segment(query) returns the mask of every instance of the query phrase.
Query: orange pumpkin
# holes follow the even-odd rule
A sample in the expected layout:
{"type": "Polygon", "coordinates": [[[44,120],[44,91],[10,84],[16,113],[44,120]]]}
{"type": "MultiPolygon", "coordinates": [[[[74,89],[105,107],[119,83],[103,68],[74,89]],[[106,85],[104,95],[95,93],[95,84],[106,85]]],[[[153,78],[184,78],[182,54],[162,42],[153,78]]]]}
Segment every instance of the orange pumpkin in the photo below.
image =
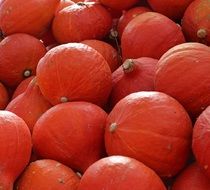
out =
{"type": "Polygon", "coordinates": [[[67,44],[61,45],[50,50],[40,61],[37,68],[37,78],[38,84],[43,95],[54,105],[62,102],[71,101],[85,101],[92,102],[98,105],[104,105],[106,102],[108,97],[111,90],[111,72],[108,64],[101,54],[92,48],[84,44],[78,43],[71,43],[67,44]]]}
{"type": "Polygon", "coordinates": [[[210,76],[209,74],[210,66],[209,62],[210,58],[210,48],[202,44],[198,43],[185,43],[174,47],[165,53],[161,58],[158,63],[157,68],[155,79],[155,90],[163,92],[173,97],[179,101],[185,108],[190,114],[192,118],[196,118],[210,103],[210,76]]]}
{"type": "Polygon", "coordinates": [[[7,105],[9,101],[9,95],[5,86],[0,82],[0,110],[6,109],[5,108],[7,105]]]}
{"type": "Polygon", "coordinates": [[[156,173],[148,167],[134,159],[128,157],[122,156],[111,156],[102,159],[96,162],[88,168],[82,177],[79,186],[78,190],[94,189],[95,190],[112,190],[116,189],[125,190],[130,190],[132,187],[132,190],[166,190],[166,189],[163,183],[156,173]]]}
{"type": "Polygon", "coordinates": [[[97,3],[93,2],[79,2],[81,3],[74,4],[70,6],[65,8],[56,14],[55,18],[54,18],[52,27],[53,33],[56,39],[59,43],[76,42],[80,42],[87,39],[102,39],[108,33],[111,28],[112,24],[112,19],[110,13],[101,5],[97,3]]]}
{"type": "Polygon", "coordinates": [[[109,65],[110,68],[112,72],[116,70],[118,68],[119,64],[119,56],[117,50],[114,48],[109,44],[103,41],[97,40],[86,40],[81,42],[81,43],[85,44],[93,48],[99,52],[105,59],[109,65]]]}
{"type": "Polygon", "coordinates": [[[38,160],[34,162],[30,163],[30,165],[26,168],[24,172],[19,179],[16,188],[18,190],[71,190],[77,190],[79,183],[80,180],[76,173],[71,169],[64,165],[56,161],[47,159],[42,159],[44,160],[38,160]]]}
{"type": "Polygon", "coordinates": [[[147,12],[137,16],[131,20],[125,28],[123,32],[121,40],[122,52],[123,60],[132,58],[147,57],[158,59],[169,49],[178,44],[185,42],[184,36],[181,30],[181,27],[171,20],[165,16],[158,13],[152,12],[147,12]]]}
{"type": "Polygon", "coordinates": [[[102,4],[110,8],[118,10],[122,10],[127,9],[131,7],[137,3],[139,1],[137,0],[99,0],[102,4]]]}
{"type": "Polygon", "coordinates": [[[0,42],[0,81],[2,81],[6,86],[15,87],[24,79],[32,75],[35,75],[36,67],[38,63],[39,60],[45,55],[46,51],[46,49],[44,45],[39,40],[34,37],[27,34],[23,34],[21,33],[19,34],[14,34],[5,38],[5,39],[0,42]]]}
{"type": "Polygon", "coordinates": [[[209,178],[207,178],[204,174],[202,170],[198,165],[197,163],[194,163],[189,166],[176,178],[174,183],[172,187],[172,190],[187,190],[185,189],[194,190],[209,190],[210,188],[210,183],[209,178]]]}
{"type": "Polygon", "coordinates": [[[16,179],[24,169],[28,163],[30,158],[31,148],[31,137],[30,132],[27,126],[23,120],[19,117],[12,113],[7,111],[0,111],[0,153],[1,151],[0,158],[0,169],[1,167],[0,174],[1,174],[0,179],[0,189],[5,190],[13,190],[13,184],[16,179]]]}
{"type": "Polygon", "coordinates": [[[54,13],[57,6],[59,2],[59,0],[41,0],[37,1],[31,0],[24,1],[20,0],[3,0],[0,6],[0,28],[2,32],[5,36],[16,33],[26,33],[37,37],[41,37],[50,25],[51,22],[54,16],[54,13]]]}
{"type": "Polygon", "coordinates": [[[157,92],[136,92],[138,93],[133,93],[127,96],[118,102],[109,115],[107,119],[105,134],[105,144],[108,155],[122,155],[134,158],[142,162],[163,177],[170,177],[175,175],[184,167],[189,156],[191,143],[192,126],[191,121],[187,113],[178,101],[163,93],[157,92]]]}
{"type": "Polygon", "coordinates": [[[86,102],[71,102],[57,105],[50,109],[42,115],[35,125],[33,131],[32,138],[35,151],[43,158],[48,158],[53,159],[65,164],[74,169],[83,173],[87,168],[89,166],[96,161],[101,158],[104,153],[104,143],[103,145],[104,128],[107,116],[107,114],[99,107],[93,104],[86,102]]]}
{"type": "Polygon", "coordinates": [[[210,1],[208,0],[194,0],[190,5],[185,12],[184,16],[182,20],[182,25],[183,31],[188,41],[194,41],[198,42],[203,43],[209,46],[210,44],[210,23],[209,19],[210,7],[210,1]]]}
{"type": "Polygon", "coordinates": [[[34,125],[40,116],[46,111],[50,108],[51,108],[51,104],[45,99],[41,93],[36,81],[35,77],[29,84],[27,88],[24,92],[14,99],[7,105],[6,110],[10,111],[14,113],[20,117],[25,121],[31,132],[32,132],[34,125]]]}

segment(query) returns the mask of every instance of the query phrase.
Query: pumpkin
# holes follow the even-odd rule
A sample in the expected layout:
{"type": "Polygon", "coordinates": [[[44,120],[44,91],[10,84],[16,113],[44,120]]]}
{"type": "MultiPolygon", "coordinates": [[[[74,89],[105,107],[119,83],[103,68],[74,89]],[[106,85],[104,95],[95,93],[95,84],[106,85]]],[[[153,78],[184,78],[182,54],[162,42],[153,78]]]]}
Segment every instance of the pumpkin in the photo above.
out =
{"type": "Polygon", "coordinates": [[[120,39],[121,38],[123,31],[127,25],[132,19],[141,14],[147,12],[152,11],[149,8],[141,6],[137,6],[137,7],[132,8],[126,11],[123,11],[123,13],[119,20],[117,27],[117,30],[119,34],[120,39]]]}
{"type": "Polygon", "coordinates": [[[132,58],[147,57],[158,59],[169,49],[174,46],[181,43],[185,42],[185,40],[180,26],[179,26],[174,22],[165,16],[158,13],[152,12],[147,12],[137,16],[131,20],[125,28],[123,32],[121,40],[122,52],[123,60],[132,58]]]}
{"type": "Polygon", "coordinates": [[[154,79],[156,67],[158,60],[152,58],[142,57],[143,58],[133,59],[127,59],[112,75],[112,79],[113,87],[110,96],[110,103],[113,107],[118,101],[131,93],[141,91],[153,91],[154,89],[154,79]]]}
{"type": "Polygon", "coordinates": [[[43,160],[38,160],[34,162],[30,163],[30,165],[26,168],[24,172],[19,179],[16,188],[18,190],[35,190],[39,189],[48,190],[77,190],[78,185],[80,180],[76,173],[71,169],[64,165],[54,160],[46,159],[41,159],[43,160]]]}
{"type": "Polygon", "coordinates": [[[164,54],[159,61],[157,67],[155,78],[155,90],[163,92],[170,95],[176,99],[182,104],[192,117],[192,118],[196,118],[210,103],[210,76],[209,74],[210,66],[209,62],[210,58],[210,48],[202,44],[198,43],[183,43],[171,49],[164,54]]]}
{"type": "Polygon", "coordinates": [[[186,9],[190,4],[193,0],[148,0],[149,5],[150,5],[153,10],[162,14],[172,19],[172,20],[179,21],[183,16],[186,9]]]}
{"type": "Polygon", "coordinates": [[[29,84],[32,80],[32,78],[33,80],[35,76],[31,76],[27,78],[22,81],[21,82],[17,87],[13,93],[12,98],[12,99],[16,98],[16,97],[24,92],[27,88],[29,84]]]}
{"type": "Polygon", "coordinates": [[[154,190],[166,190],[166,189],[163,183],[156,173],[151,169],[135,159],[123,156],[111,156],[99,160],[90,166],[86,171],[82,177],[79,186],[78,190],[94,189],[95,190],[112,190],[116,189],[125,190],[130,190],[132,186],[132,190],[149,190],[147,189],[154,190]]]}
{"type": "Polygon", "coordinates": [[[0,111],[0,153],[1,151],[0,158],[0,169],[1,167],[0,173],[1,177],[0,178],[0,189],[5,190],[13,190],[13,184],[16,179],[24,169],[28,163],[30,158],[31,148],[31,136],[28,128],[24,121],[21,118],[14,114],[10,112],[6,111],[0,111]]]}
{"type": "Polygon", "coordinates": [[[39,40],[34,37],[27,34],[21,34],[23,33],[19,34],[14,34],[5,38],[5,39],[0,42],[0,81],[1,81],[7,86],[11,87],[15,87],[24,79],[31,76],[31,75],[35,75],[36,67],[38,63],[39,60],[44,56],[46,52],[46,48],[44,46],[39,40]]]}
{"type": "Polygon", "coordinates": [[[24,92],[14,99],[7,105],[6,110],[10,111],[14,113],[20,117],[25,121],[31,132],[32,132],[34,125],[40,116],[46,111],[50,108],[51,108],[51,104],[45,99],[41,93],[36,81],[35,77],[29,84],[27,88],[24,92]]]}
{"type": "Polygon", "coordinates": [[[84,44],[78,43],[71,43],[67,44],[61,45],[50,50],[40,61],[37,68],[37,78],[38,84],[42,93],[49,102],[54,105],[62,102],[73,101],[86,101],[94,103],[98,105],[104,105],[110,93],[111,89],[111,72],[108,64],[101,54],[89,46],[84,44]]]}
{"type": "Polygon", "coordinates": [[[57,13],[53,21],[52,30],[54,35],[56,39],[59,43],[76,42],[80,42],[84,40],[91,39],[102,39],[108,33],[111,28],[112,24],[112,18],[109,12],[101,5],[97,3],[93,2],[79,2],[81,3],[74,4],[70,6],[63,9],[57,13]]]}
{"type": "Polygon", "coordinates": [[[210,138],[210,107],[208,106],[201,114],[196,121],[194,126],[193,135],[193,141],[192,146],[193,152],[198,163],[208,177],[209,179],[210,177],[210,152],[209,148],[210,138]]]}
{"type": "Polygon", "coordinates": [[[101,3],[106,6],[110,8],[118,10],[122,10],[127,9],[135,5],[138,1],[139,0],[99,0],[100,2],[101,3]]]}
{"type": "Polygon", "coordinates": [[[55,11],[55,15],[60,11],[66,7],[67,7],[74,4],[76,2],[69,0],[60,0],[60,1],[55,11]]]}
{"type": "Polygon", "coordinates": [[[35,125],[34,128],[32,138],[35,151],[43,158],[48,158],[53,159],[65,164],[73,169],[78,170],[76,171],[84,172],[87,168],[89,166],[96,161],[101,158],[104,153],[104,145],[103,140],[105,121],[106,123],[107,114],[99,107],[93,104],[86,102],[70,102],[57,105],[50,109],[42,115],[35,125]]]}
{"type": "Polygon", "coordinates": [[[85,44],[93,48],[99,52],[105,59],[109,65],[110,68],[112,72],[118,68],[119,64],[119,58],[117,50],[114,48],[109,44],[103,41],[97,40],[87,40],[80,42],[84,44],[85,44]]]}
{"type": "Polygon", "coordinates": [[[37,1],[31,0],[24,1],[20,0],[5,0],[1,3],[0,8],[0,28],[2,32],[5,36],[16,33],[26,33],[37,37],[41,37],[50,25],[51,22],[54,16],[54,13],[57,6],[59,2],[59,0],[41,0],[37,1]]]}
{"type": "Polygon", "coordinates": [[[167,178],[176,175],[185,165],[190,153],[192,126],[191,121],[187,113],[180,103],[173,98],[161,92],[141,92],[133,93],[120,100],[115,106],[108,116],[105,132],[105,144],[108,155],[122,155],[131,157],[136,159],[153,169],[159,176],[167,178]]]}
{"type": "Polygon", "coordinates": [[[9,101],[9,95],[5,86],[0,82],[0,110],[6,109],[5,108],[7,105],[9,101]]]}
{"type": "Polygon", "coordinates": [[[197,163],[194,163],[189,166],[176,178],[174,183],[172,187],[172,190],[187,190],[185,189],[194,190],[209,190],[210,188],[210,184],[209,180],[204,174],[202,170],[198,165],[197,163]]]}
{"type": "Polygon", "coordinates": [[[203,43],[209,46],[210,44],[210,23],[209,19],[210,7],[210,1],[208,0],[196,0],[192,2],[185,12],[184,16],[182,20],[182,25],[183,31],[188,41],[193,41],[203,43]]]}

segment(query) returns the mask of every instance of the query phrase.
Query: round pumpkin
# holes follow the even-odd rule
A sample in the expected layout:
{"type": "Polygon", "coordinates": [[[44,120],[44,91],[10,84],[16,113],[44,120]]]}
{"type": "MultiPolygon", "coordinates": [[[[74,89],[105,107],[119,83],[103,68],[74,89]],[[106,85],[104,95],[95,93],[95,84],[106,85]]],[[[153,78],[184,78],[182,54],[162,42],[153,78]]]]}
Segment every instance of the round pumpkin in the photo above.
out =
{"type": "Polygon", "coordinates": [[[210,44],[210,23],[209,19],[210,7],[210,1],[208,0],[196,0],[192,2],[185,12],[184,16],[182,20],[182,25],[183,31],[188,41],[193,41],[203,43],[209,46],[210,44]]]}
{"type": "Polygon", "coordinates": [[[13,184],[16,179],[21,173],[29,162],[31,150],[31,137],[30,132],[26,124],[21,118],[14,114],[10,112],[6,111],[0,111],[0,153],[1,151],[0,158],[0,175],[1,173],[0,182],[0,189],[5,190],[13,190],[13,184]]]}
{"type": "Polygon", "coordinates": [[[148,0],[149,5],[150,5],[153,10],[162,14],[176,21],[179,21],[183,16],[186,9],[190,4],[193,0],[148,0]]]}
{"type": "Polygon", "coordinates": [[[36,81],[36,78],[34,78],[29,84],[27,88],[24,92],[14,99],[7,105],[6,110],[10,111],[14,113],[20,117],[25,121],[31,132],[32,132],[34,125],[40,116],[46,111],[53,106],[45,99],[41,93],[36,81]]]}
{"type": "Polygon", "coordinates": [[[193,152],[195,156],[198,163],[208,177],[209,179],[210,177],[210,151],[209,147],[210,141],[210,106],[208,106],[201,114],[196,121],[193,132],[193,145],[192,143],[193,152]]]}
{"type": "Polygon", "coordinates": [[[141,91],[153,91],[154,89],[154,79],[156,67],[158,60],[152,58],[142,57],[143,58],[133,59],[127,59],[112,75],[112,81],[113,87],[110,96],[110,103],[112,107],[121,99],[130,94],[131,93],[141,91]]]}
{"type": "Polygon", "coordinates": [[[6,86],[15,87],[24,79],[31,76],[31,75],[35,75],[36,67],[40,59],[45,55],[46,51],[46,49],[42,42],[37,39],[34,37],[27,34],[19,33],[21,34],[14,34],[5,38],[5,39],[0,42],[0,81],[2,81],[6,86]]]}
{"type": "Polygon", "coordinates": [[[110,8],[118,10],[122,10],[127,9],[135,5],[138,1],[139,0],[99,0],[100,2],[101,3],[106,6],[110,8]]]}
{"type": "Polygon", "coordinates": [[[99,52],[105,59],[109,65],[110,68],[112,72],[116,70],[118,68],[119,64],[119,56],[117,50],[115,49],[109,44],[103,41],[97,40],[86,40],[81,42],[81,43],[85,44],[93,48],[99,52]]]}
{"type": "Polygon", "coordinates": [[[88,168],[82,177],[79,186],[78,190],[94,189],[95,190],[112,190],[116,189],[125,190],[130,190],[132,187],[132,190],[149,190],[147,189],[154,190],[166,190],[166,189],[163,183],[156,173],[142,163],[134,159],[128,157],[122,156],[110,156],[97,161],[88,168]]]}
{"type": "Polygon", "coordinates": [[[95,50],[89,46],[84,44],[78,43],[71,43],[67,44],[61,45],[50,50],[40,61],[37,68],[37,78],[38,84],[43,95],[54,105],[62,102],[71,101],[85,101],[92,102],[98,105],[105,105],[106,102],[111,90],[111,72],[107,62],[102,55],[95,50]]]}
{"type": "Polygon", "coordinates": [[[44,160],[38,160],[34,162],[30,163],[30,165],[26,168],[24,172],[19,179],[17,183],[16,190],[35,190],[39,189],[46,190],[77,190],[79,183],[80,180],[76,173],[71,169],[64,165],[54,160],[46,159],[42,159],[44,160]]]}
{"type": "Polygon", "coordinates": [[[107,119],[105,134],[105,144],[108,155],[122,155],[134,158],[142,162],[155,171],[162,177],[170,177],[175,175],[184,167],[189,156],[191,143],[192,126],[191,121],[187,113],[180,103],[173,98],[163,93],[157,92],[146,92],[142,91],[142,92],[133,93],[127,96],[118,102],[109,115],[107,119]]]}
{"type": "Polygon", "coordinates": [[[0,110],[6,109],[5,108],[9,102],[9,95],[5,86],[0,82],[0,110]]]}
{"type": "Polygon", "coordinates": [[[198,43],[183,43],[171,49],[164,54],[161,58],[158,63],[157,68],[155,79],[155,90],[163,92],[173,97],[179,101],[185,108],[193,118],[197,117],[210,103],[210,76],[209,74],[210,66],[209,62],[210,58],[210,48],[202,44],[198,43]]]}
{"type": "Polygon", "coordinates": [[[16,33],[26,33],[37,37],[41,37],[50,25],[51,22],[54,16],[54,13],[57,6],[59,2],[59,0],[38,0],[40,1],[30,0],[25,1],[19,0],[3,0],[0,6],[0,28],[2,32],[5,36],[16,33]]]}
{"type": "Polygon", "coordinates": [[[189,166],[176,178],[174,183],[172,187],[172,190],[187,190],[185,189],[194,190],[209,190],[210,188],[210,183],[209,178],[207,178],[204,174],[202,170],[198,165],[197,163],[194,163],[189,166]]]}
{"type": "Polygon", "coordinates": [[[181,30],[181,27],[171,20],[165,16],[158,13],[152,12],[147,12],[137,16],[131,20],[125,28],[123,32],[121,40],[122,52],[123,60],[132,58],[147,57],[158,59],[168,50],[175,45],[180,44],[185,42],[184,36],[181,30]]]}
{"type": "Polygon", "coordinates": [[[52,27],[53,33],[56,39],[59,43],[76,42],[80,42],[84,40],[91,39],[102,39],[108,33],[111,28],[112,24],[112,19],[110,13],[101,5],[97,3],[93,2],[79,2],[81,3],[74,4],[59,11],[54,18],[52,27]]]}
{"type": "Polygon", "coordinates": [[[48,158],[56,160],[61,162],[78,171],[83,172],[93,163],[102,157],[104,153],[104,145],[103,140],[104,130],[107,114],[99,107],[93,104],[86,102],[70,102],[57,105],[45,112],[36,123],[34,127],[33,132],[32,138],[35,151],[43,158],[48,158]]]}

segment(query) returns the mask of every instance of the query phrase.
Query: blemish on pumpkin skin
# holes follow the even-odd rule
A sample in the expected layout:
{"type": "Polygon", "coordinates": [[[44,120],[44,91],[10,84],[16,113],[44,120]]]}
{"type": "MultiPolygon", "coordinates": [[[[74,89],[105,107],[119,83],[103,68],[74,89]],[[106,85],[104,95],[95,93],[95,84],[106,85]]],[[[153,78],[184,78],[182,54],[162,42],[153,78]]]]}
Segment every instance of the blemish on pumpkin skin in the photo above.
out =
{"type": "Polygon", "coordinates": [[[170,152],[172,149],[172,144],[168,144],[167,148],[170,152]]]}
{"type": "Polygon", "coordinates": [[[109,130],[112,134],[113,133],[115,132],[117,128],[117,124],[116,123],[112,123],[109,128],[109,130]]]}
{"type": "Polygon", "coordinates": [[[64,184],[65,183],[63,179],[62,178],[58,178],[58,182],[62,184],[64,184]]]}
{"type": "Polygon", "coordinates": [[[204,168],[206,171],[208,169],[208,165],[205,165],[204,168]]]}

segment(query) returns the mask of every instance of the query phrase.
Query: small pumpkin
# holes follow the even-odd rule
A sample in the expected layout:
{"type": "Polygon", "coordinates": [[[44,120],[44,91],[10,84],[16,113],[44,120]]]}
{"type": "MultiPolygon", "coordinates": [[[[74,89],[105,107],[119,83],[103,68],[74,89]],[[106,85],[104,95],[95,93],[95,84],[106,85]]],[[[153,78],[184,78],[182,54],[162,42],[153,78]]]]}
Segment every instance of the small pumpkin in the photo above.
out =
{"type": "Polygon", "coordinates": [[[9,102],[9,95],[7,90],[5,86],[0,82],[0,110],[6,109],[5,108],[9,102]]]}
{"type": "Polygon", "coordinates": [[[133,93],[120,100],[115,106],[108,116],[105,132],[105,144],[108,155],[122,155],[134,158],[143,163],[155,171],[160,177],[171,177],[177,174],[185,165],[188,159],[190,151],[191,143],[192,126],[191,121],[187,113],[180,103],[173,98],[163,93],[157,92],[142,92],[133,93]]]}
{"type": "Polygon", "coordinates": [[[43,160],[38,160],[34,162],[30,163],[30,165],[26,168],[24,172],[20,177],[17,183],[16,190],[35,190],[39,189],[46,190],[77,190],[79,183],[80,180],[76,173],[71,169],[64,165],[54,160],[46,159],[41,159],[43,160]]]}
{"type": "Polygon", "coordinates": [[[132,186],[132,190],[149,190],[147,189],[154,190],[166,190],[165,186],[157,174],[151,169],[135,159],[123,156],[111,156],[99,160],[90,166],[86,171],[82,177],[79,186],[78,190],[94,189],[95,190],[112,190],[116,189],[125,190],[130,190],[132,186]]]}

